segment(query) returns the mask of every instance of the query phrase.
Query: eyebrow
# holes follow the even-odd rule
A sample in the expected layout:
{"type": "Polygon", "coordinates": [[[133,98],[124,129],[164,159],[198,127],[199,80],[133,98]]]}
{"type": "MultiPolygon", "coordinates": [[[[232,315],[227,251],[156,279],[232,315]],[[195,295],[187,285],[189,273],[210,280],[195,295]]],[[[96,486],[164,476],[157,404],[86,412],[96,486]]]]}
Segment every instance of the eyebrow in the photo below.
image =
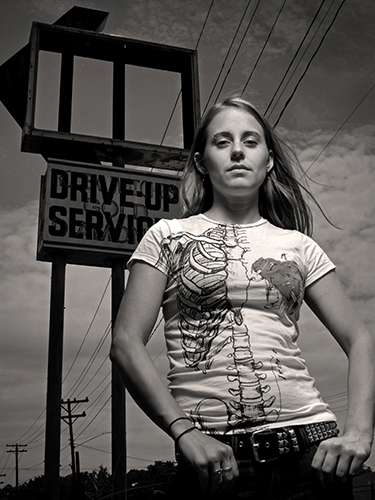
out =
{"type": "MultiPolygon", "coordinates": [[[[215,140],[219,137],[232,138],[232,134],[230,132],[224,131],[222,131],[215,134],[214,133],[213,139],[215,140]]],[[[261,136],[258,132],[254,131],[244,131],[241,137],[242,138],[249,136],[254,136],[258,138],[260,141],[261,137],[261,136]]]]}

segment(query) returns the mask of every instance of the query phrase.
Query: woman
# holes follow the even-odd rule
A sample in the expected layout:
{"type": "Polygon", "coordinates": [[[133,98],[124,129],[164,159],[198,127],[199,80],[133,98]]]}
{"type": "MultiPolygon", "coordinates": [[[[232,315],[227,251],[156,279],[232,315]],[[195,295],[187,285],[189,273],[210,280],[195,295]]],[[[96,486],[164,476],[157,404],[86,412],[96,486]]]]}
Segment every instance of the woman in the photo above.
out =
{"type": "Polygon", "coordinates": [[[262,116],[247,101],[232,97],[213,107],[204,118],[195,137],[181,190],[185,213],[183,219],[157,222],[146,234],[129,262],[130,276],[115,326],[111,357],[131,395],[151,419],[175,440],[179,470],[169,498],[234,498],[271,499],[352,498],[349,476],[357,472],[370,454],[374,425],[374,341],[358,317],[336,278],[335,267],[326,255],[307,234],[312,233],[311,215],[302,195],[304,189],[295,178],[292,156],[262,116]],[[336,419],[318,393],[297,347],[299,312],[303,299],[339,342],[349,360],[349,398],[347,418],[343,432],[338,435],[336,419]],[[165,334],[170,365],[169,391],[161,380],[145,346],[162,304],[165,321],[165,334]]]}

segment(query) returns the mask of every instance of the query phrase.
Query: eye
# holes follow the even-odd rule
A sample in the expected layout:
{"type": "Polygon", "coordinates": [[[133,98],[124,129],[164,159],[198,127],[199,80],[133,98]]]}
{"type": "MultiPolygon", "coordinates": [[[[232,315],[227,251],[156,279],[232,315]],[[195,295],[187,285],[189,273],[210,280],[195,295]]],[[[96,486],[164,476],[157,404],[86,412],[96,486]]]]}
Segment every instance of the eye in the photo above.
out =
{"type": "Polygon", "coordinates": [[[214,137],[214,142],[215,146],[220,147],[218,148],[223,148],[229,145],[230,144],[230,140],[224,137],[214,137]]]}
{"type": "Polygon", "coordinates": [[[249,139],[244,141],[245,146],[252,147],[256,147],[258,143],[257,142],[257,141],[253,139],[249,139]]]}
{"type": "Polygon", "coordinates": [[[220,147],[224,147],[228,145],[229,145],[230,141],[225,139],[221,139],[215,142],[216,146],[220,147]]]}

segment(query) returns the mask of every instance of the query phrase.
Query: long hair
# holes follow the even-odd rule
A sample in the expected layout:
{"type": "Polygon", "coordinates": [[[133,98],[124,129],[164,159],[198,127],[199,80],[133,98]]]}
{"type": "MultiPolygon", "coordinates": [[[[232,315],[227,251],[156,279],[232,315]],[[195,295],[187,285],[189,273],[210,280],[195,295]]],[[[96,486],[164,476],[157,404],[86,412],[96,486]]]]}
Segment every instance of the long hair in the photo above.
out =
{"type": "Polygon", "coordinates": [[[312,212],[305,198],[311,199],[324,216],[328,220],[316,199],[307,188],[296,178],[298,173],[302,179],[305,174],[294,152],[278,135],[263,116],[259,113],[253,105],[239,97],[229,97],[222,102],[212,106],[202,119],[195,136],[185,169],[180,189],[183,211],[183,217],[194,215],[207,211],[213,204],[213,192],[211,182],[208,176],[203,177],[195,165],[194,154],[198,152],[203,156],[207,140],[207,129],[214,117],[221,111],[227,108],[236,108],[246,111],[256,119],[263,129],[268,150],[272,150],[274,165],[259,190],[259,209],[260,215],[276,226],[287,229],[295,229],[311,236],[313,228],[312,212]]]}

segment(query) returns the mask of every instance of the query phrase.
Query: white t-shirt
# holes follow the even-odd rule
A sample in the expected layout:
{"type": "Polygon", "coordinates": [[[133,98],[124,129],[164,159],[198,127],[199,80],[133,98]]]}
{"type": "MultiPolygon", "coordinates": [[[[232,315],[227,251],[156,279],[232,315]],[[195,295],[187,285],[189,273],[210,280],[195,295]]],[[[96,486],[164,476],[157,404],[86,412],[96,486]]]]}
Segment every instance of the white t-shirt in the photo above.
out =
{"type": "Polygon", "coordinates": [[[202,431],[212,433],[240,433],[264,426],[270,428],[336,419],[317,391],[313,378],[309,374],[296,342],[299,334],[297,322],[305,288],[335,267],[320,247],[310,238],[297,231],[280,229],[262,218],[254,224],[236,225],[218,223],[201,214],[184,219],[161,220],[148,230],[129,262],[129,267],[136,260],[142,260],[164,273],[168,278],[162,306],[165,322],[165,335],[170,368],[168,376],[171,393],[183,409],[202,431]]]}

